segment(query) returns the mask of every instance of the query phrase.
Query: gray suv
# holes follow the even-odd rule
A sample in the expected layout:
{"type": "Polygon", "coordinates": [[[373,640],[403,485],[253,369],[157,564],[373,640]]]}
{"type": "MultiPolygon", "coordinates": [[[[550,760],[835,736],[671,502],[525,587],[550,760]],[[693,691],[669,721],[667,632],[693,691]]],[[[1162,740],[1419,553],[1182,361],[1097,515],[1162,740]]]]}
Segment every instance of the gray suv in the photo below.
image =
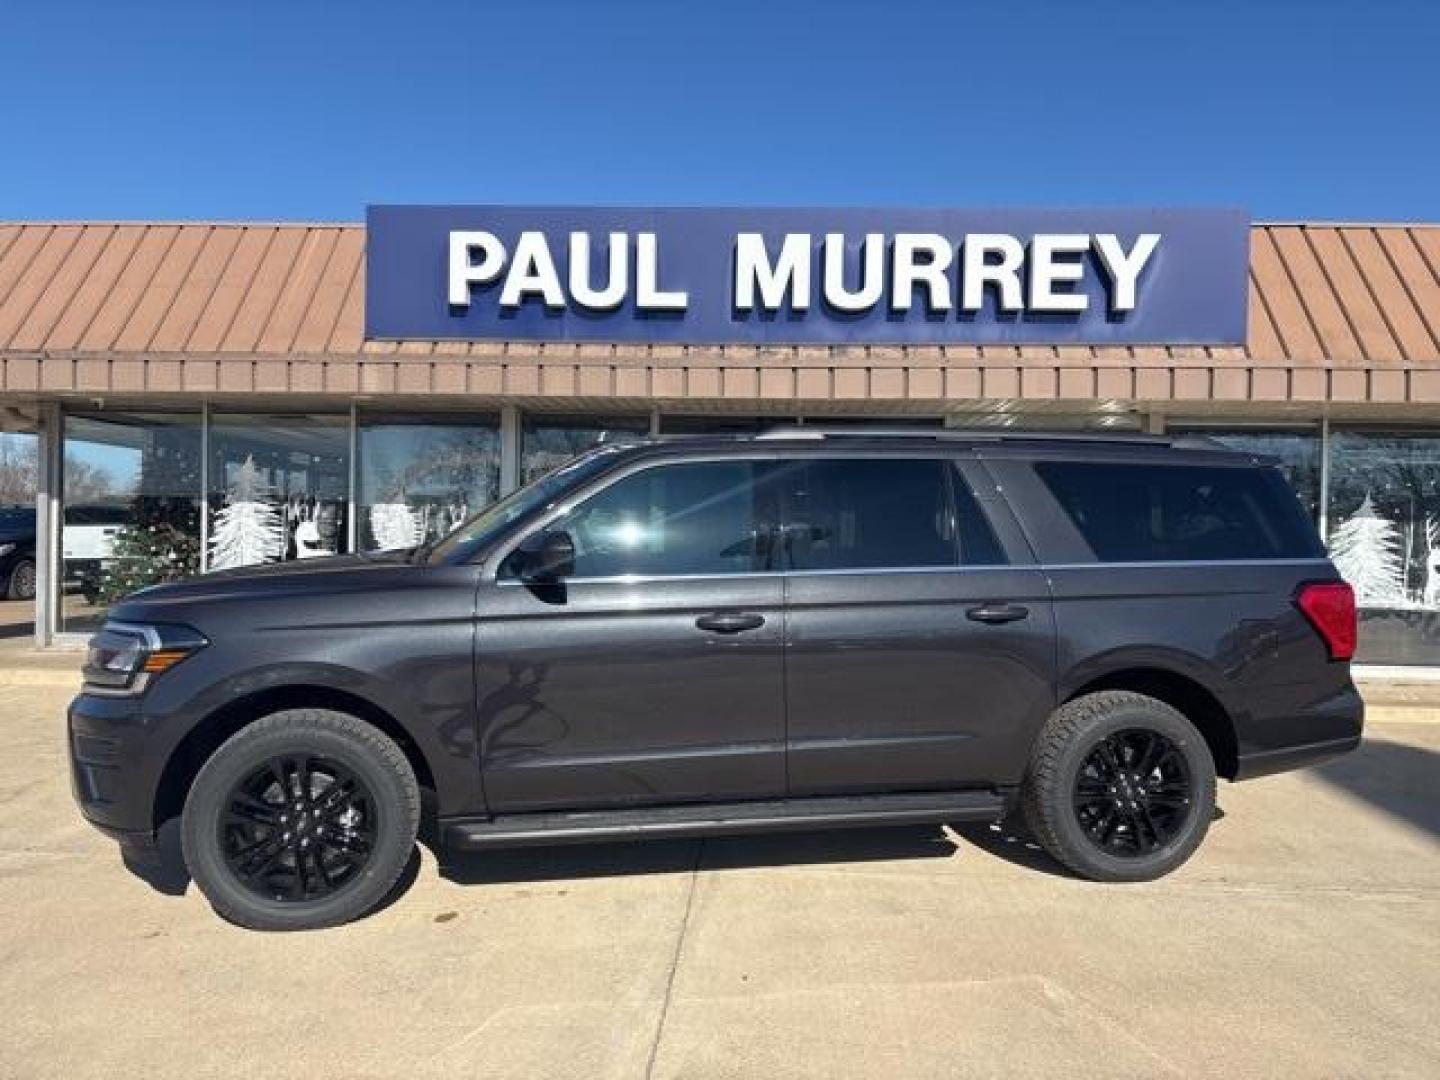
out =
{"type": "Polygon", "coordinates": [[[1105,881],[1149,880],[1180,866],[1200,844],[1214,813],[1216,775],[1235,781],[1308,764],[1356,747],[1363,709],[1348,671],[1357,633],[1354,600],[1275,465],[1202,439],[789,429],[753,436],[656,439],[595,450],[511,495],[433,546],[225,571],[145,590],[116,605],[90,647],[83,688],[68,712],[75,795],[87,819],[131,848],[153,844],[158,826],[178,815],[187,868],[220,915],[251,928],[331,926],[367,912],[395,886],[425,815],[441,850],[897,823],[993,821],[1018,808],[1038,841],[1074,874],[1105,881]]]}

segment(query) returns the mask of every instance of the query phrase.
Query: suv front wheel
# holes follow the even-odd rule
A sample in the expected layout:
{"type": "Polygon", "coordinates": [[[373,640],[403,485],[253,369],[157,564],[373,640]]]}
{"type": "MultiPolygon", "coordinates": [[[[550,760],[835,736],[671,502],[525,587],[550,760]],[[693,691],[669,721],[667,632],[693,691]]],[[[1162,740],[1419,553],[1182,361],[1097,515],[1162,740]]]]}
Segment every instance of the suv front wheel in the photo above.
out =
{"type": "Polygon", "coordinates": [[[1082,878],[1113,882],[1147,881],[1163,876],[1186,861],[1202,842],[1214,811],[1216,775],[1210,750],[1196,728],[1178,710],[1154,698],[1127,691],[1101,691],[1066,702],[1050,717],[1036,742],[1022,792],[1023,815],[1036,838],[1052,856],[1082,878]]]}
{"type": "Polygon", "coordinates": [[[414,849],[421,803],[413,768],[395,742],[372,726],[347,714],[321,709],[280,711],[248,725],[223,744],[203,765],[188,794],[182,817],[182,845],[188,870],[215,910],[230,921],[256,930],[309,929],[337,925],[359,917],[378,904],[395,885],[414,849]]]}

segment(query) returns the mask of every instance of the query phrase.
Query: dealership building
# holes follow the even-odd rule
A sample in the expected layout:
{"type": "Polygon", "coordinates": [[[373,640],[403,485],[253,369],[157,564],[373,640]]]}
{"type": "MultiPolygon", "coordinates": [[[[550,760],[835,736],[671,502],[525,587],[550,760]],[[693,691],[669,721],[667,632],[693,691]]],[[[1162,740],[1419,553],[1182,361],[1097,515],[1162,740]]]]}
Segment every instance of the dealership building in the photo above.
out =
{"type": "Polygon", "coordinates": [[[112,599],[147,583],[219,567],[421,543],[591,444],[649,433],[751,432],[779,423],[1207,435],[1278,459],[1360,595],[1362,662],[1384,669],[1440,670],[1440,226],[1249,222],[1229,212],[702,211],[372,207],[367,224],[15,223],[0,225],[0,412],[6,430],[39,434],[36,635],[42,645],[88,636],[112,599]]]}

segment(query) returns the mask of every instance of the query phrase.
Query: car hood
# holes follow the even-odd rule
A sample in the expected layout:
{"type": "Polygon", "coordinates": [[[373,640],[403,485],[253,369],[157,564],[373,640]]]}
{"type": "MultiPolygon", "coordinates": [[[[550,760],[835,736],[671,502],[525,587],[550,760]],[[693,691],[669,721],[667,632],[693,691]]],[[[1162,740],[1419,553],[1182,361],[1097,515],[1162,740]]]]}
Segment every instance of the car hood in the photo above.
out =
{"type": "Polygon", "coordinates": [[[417,569],[408,550],[323,557],[214,571],[176,582],[151,586],[137,591],[111,607],[109,617],[119,621],[183,621],[184,610],[234,598],[257,598],[349,591],[373,586],[380,578],[417,569]]]}

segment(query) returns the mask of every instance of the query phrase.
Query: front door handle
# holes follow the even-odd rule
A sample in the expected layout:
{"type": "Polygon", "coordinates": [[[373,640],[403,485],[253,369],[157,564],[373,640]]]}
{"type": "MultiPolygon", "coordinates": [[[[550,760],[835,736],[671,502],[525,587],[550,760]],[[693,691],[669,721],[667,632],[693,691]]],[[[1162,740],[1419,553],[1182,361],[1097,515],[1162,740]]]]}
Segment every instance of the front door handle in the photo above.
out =
{"type": "Polygon", "coordinates": [[[1028,608],[1018,605],[996,602],[990,602],[967,609],[966,615],[969,620],[990,624],[1001,624],[1025,619],[1028,615],[1028,608]]]}
{"type": "Polygon", "coordinates": [[[715,633],[730,634],[756,629],[764,625],[765,620],[762,615],[750,613],[715,613],[698,617],[694,624],[700,629],[715,633]]]}

